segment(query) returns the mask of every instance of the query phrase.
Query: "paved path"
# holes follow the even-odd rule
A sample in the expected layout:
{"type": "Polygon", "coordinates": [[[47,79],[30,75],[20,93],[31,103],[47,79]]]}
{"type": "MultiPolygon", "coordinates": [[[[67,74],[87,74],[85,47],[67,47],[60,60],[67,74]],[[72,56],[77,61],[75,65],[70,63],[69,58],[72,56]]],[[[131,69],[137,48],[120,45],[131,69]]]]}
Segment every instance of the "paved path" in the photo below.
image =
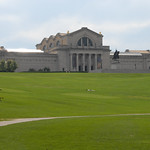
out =
{"type": "Polygon", "coordinates": [[[139,116],[150,115],[150,113],[142,113],[140,114],[121,114],[107,115],[100,115],[86,116],[70,116],[58,117],[54,117],[40,118],[25,118],[15,119],[7,121],[0,121],[0,126],[5,126],[13,124],[21,123],[26,122],[36,121],[43,120],[56,119],[71,118],[84,118],[88,117],[86,118],[99,117],[106,117],[121,116],[139,116]]]}

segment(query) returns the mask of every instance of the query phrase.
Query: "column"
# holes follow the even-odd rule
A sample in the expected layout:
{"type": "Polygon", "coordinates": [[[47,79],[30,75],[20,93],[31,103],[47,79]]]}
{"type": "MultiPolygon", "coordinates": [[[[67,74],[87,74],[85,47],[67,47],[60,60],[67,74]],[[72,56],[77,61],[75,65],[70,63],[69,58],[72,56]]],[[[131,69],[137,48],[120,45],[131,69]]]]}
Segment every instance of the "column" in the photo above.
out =
{"type": "Polygon", "coordinates": [[[81,54],[83,55],[83,71],[85,71],[85,54],[81,54]]]}
{"type": "Polygon", "coordinates": [[[76,54],[76,71],[79,71],[78,60],[78,54],[76,54]]]}
{"type": "Polygon", "coordinates": [[[71,72],[73,67],[72,66],[72,54],[70,54],[70,70],[71,72]]]}
{"type": "Polygon", "coordinates": [[[97,54],[95,54],[95,70],[97,70],[97,54]]]}
{"type": "Polygon", "coordinates": [[[91,54],[89,54],[89,58],[88,65],[89,73],[91,70],[91,54]]]}

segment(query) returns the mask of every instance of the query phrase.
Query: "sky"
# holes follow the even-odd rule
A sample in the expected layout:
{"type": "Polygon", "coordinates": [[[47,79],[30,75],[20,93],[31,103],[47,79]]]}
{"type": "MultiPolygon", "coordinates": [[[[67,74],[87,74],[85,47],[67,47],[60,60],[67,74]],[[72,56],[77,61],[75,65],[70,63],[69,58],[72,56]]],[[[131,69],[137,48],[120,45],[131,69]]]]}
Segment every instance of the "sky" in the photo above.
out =
{"type": "Polygon", "coordinates": [[[150,0],[0,0],[0,45],[5,47],[7,49],[20,49],[18,48],[36,49],[35,45],[41,42],[43,38],[47,37],[47,38],[51,35],[56,35],[58,32],[63,33],[67,33],[68,29],[71,33],[72,32],[82,28],[83,27],[87,27],[92,30],[98,33],[101,32],[104,36],[103,41],[104,45],[108,45],[112,51],[118,50],[121,51],[125,51],[126,49],[137,50],[146,50],[150,49],[150,37],[149,39],[150,31],[150,0]]]}

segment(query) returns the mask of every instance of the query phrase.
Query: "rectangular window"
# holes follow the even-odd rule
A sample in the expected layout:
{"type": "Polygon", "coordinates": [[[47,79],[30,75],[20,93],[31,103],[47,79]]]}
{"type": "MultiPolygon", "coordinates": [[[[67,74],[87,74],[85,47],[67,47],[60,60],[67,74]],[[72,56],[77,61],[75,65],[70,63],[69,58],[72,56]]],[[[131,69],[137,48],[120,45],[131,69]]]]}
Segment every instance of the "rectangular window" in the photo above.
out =
{"type": "Polygon", "coordinates": [[[82,39],[83,43],[83,46],[87,46],[87,37],[83,37],[82,39]]]}
{"type": "Polygon", "coordinates": [[[102,67],[101,55],[99,53],[97,56],[97,69],[101,69],[102,67]]]}
{"type": "Polygon", "coordinates": [[[81,38],[78,42],[78,46],[81,46],[81,38]]]}

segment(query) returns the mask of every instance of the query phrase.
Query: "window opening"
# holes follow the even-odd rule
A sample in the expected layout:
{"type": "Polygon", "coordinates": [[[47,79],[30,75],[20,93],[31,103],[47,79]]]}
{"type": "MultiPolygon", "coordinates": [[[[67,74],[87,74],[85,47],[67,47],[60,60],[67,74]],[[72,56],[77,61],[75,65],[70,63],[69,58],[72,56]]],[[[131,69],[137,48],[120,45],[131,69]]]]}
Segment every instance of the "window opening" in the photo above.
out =
{"type": "Polygon", "coordinates": [[[77,43],[78,46],[86,46],[84,47],[91,46],[92,48],[93,45],[92,40],[87,37],[83,37],[79,39],[77,43]]]}

